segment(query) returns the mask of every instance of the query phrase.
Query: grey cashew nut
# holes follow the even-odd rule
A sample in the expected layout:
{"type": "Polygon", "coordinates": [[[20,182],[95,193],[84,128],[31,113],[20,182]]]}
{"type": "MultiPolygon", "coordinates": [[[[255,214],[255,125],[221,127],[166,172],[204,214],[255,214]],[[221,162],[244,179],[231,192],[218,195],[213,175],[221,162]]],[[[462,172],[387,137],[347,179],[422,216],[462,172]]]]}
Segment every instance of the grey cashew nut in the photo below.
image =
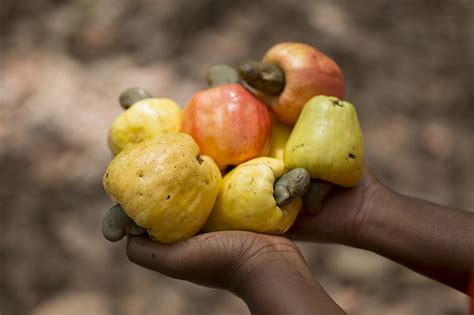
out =
{"type": "Polygon", "coordinates": [[[334,185],[328,182],[318,179],[311,179],[311,181],[308,190],[303,197],[303,207],[306,212],[310,213],[315,214],[319,213],[322,209],[322,202],[333,186],[334,185]]]}
{"type": "Polygon", "coordinates": [[[277,206],[283,206],[289,204],[297,198],[303,195],[307,190],[309,186],[310,182],[310,174],[303,168],[296,168],[291,170],[280,177],[276,182],[274,186],[274,197],[276,201],[277,206]]]}
{"type": "Polygon", "coordinates": [[[124,91],[120,94],[119,101],[120,105],[125,109],[127,109],[133,105],[135,103],[143,99],[150,98],[152,98],[152,96],[146,89],[138,87],[133,87],[124,91]]]}
{"type": "Polygon", "coordinates": [[[214,87],[225,84],[231,84],[240,82],[240,77],[238,71],[234,68],[230,66],[223,64],[218,64],[210,67],[206,75],[206,80],[209,87],[214,87]]]}
{"type": "Polygon", "coordinates": [[[281,68],[273,64],[268,64],[253,60],[249,60],[241,63],[238,68],[239,73],[243,80],[252,87],[268,95],[275,96],[281,94],[285,86],[285,73],[281,68]]]}
{"type": "Polygon", "coordinates": [[[106,214],[103,220],[102,225],[102,233],[106,239],[112,242],[116,242],[120,240],[127,234],[136,235],[140,235],[146,232],[147,230],[137,225],[132,219],[128,217],[119,204],[117,204],[109,209],[106,214]]]}

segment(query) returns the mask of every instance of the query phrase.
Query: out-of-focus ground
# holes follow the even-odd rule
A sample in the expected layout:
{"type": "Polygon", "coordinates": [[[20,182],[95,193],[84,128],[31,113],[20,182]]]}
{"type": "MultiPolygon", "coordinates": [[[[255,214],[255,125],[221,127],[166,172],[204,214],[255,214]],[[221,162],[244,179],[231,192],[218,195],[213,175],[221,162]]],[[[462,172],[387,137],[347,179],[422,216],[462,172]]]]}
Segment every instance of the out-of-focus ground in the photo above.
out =
{"type": "MultiPolygon", "coordinates": [[[[226,292],[204,288],[158,275],[129,263],[124,255],[124,243],[113,244],[104,241],[100,229],[102,215],[112,203],[102,190],[101,177],[111,157],[106,144],[107,127],[121,110],[117,103],[118,93],[131,86],[143,86],[158,96],[170,97],[184,105],[194,91],[204,87],[203,74],[214,63],[236,64],[241,59],[260,58],[268,47],[282,40],[301,41],[314,45],[337,61],[345,73],[348,99],[356,105],[365,134],[369,165],[389,185],[399,191],[439,203],[472,210],[474,203],[474,95],[473,82],[474,30],[473,1],[388,1],[209,1],[85,0],[71,1],[35,0],[25,1],[3,0],[0,7],[0,232],[0,310],[2,314],[66,315],[73,314],[246,314],[244,303],[226,292]]],[[[383,314],[390,315],[441,314],[454,315],[467,313],[467,297],[373,254],[336,245],[300,244],[315,275],[336,301],[351,314],[383,314]]]]}

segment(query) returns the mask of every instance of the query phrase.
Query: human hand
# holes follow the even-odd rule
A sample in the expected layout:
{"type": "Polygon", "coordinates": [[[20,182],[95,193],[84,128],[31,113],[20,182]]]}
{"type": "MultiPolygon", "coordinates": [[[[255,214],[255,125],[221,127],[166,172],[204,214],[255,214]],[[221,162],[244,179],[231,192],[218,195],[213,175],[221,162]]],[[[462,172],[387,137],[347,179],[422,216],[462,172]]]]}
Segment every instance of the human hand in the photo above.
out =
{"type": "Polygon", "coordinates": [[[319,285],[312,275],[300,251],[291,241],[286,238],[241,231],[226,231],[201,234],[184,241],[171,244],[161,244],[140,236],[129,236],[127,243],[127,255],[130,260],[139,265],[173,278],[190,281],[196,284],[227,290],[242,298],[247,304],[252,313],[288,314],[316,313],[327,314],[343,314],[342,310],[336,304],[319,285]]]}
{"type": "Polygon", "coordinates": [[[435,204],[398,193],[381,184],[371,171],[367,171],[363,180],[356,186],[348,189],[334,186],[323,200],[320,212],[313,215],[303,211],[287,234],[290,238],[298,240],[339,243],[371,251],[401,264],[411,269],[463,292],[467,292],[470,273],[474,264],[474,235],[471,230],[474,225],[474,216],[472,212],[435,204]]]}
{"type": "Polygon", "coordinates": [[[268,270],[279,264],[293,264],[296,268],[305,269],[306,263],[298,248],[288,239],[280,237],[241,231],[229,231],[227,232],[215,232],[198,235],[187,240],[171,244],[161,244],[143,237],[129,236],[127,243],[127,255],[132,262],[170,277],[189,281],[201,285],[223,289],[233,292],[238,292],[243,285],[264,269],[268,270]]]}
{"type": "MultiPolygon", "coordinates": [[[[314,205],[303,204],[303,210],[292,227],[286,235],[295,240],[338,243],[355,246],[365,237],[364,232],[377,215],[377,209],[390,198],[390,190],[382,184],[370,170],[366,170],[364,177],[360,183],[353,187],[347,188],[331,185],[329,192],[326,196],[318,196],[314,198],[304,198],[306,204],[311,199],[311,202],[316,203],[321,202],[319,211],[315,214],[310,213],[304,209],[316,207],[314,205]],[[318,201],[318,197],[323,199],[318,201]]],[[[312,180],[310,189],[306,194],[310,193],[311,188],[319,188],[314,185],[319,185],[323,190],[328,187],[328,183],[317,180],[312,180]]]]}

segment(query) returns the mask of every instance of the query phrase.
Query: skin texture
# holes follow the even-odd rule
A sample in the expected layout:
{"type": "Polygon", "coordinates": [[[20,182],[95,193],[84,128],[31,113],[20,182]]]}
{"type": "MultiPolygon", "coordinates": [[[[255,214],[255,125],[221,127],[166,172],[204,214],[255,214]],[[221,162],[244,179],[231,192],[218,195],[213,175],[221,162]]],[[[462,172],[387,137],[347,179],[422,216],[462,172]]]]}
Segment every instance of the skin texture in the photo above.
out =
{"type": "Polygon", "coordinates": [[[470,271],[474,270],[474,213],[458,209],[446,207],[415,198],[407,196],[388,190],[385,197],[390,206],[385,208],[386,212],[371,216],[371,229],[362,234],[359,247],[373,251],[420,273],[446,284],[463,292],[467,292],[470,271]],[[393,224],[384,221],[393,219],[397,218],[397,223],[393,224]]]}
{"type": "Polygon", "coordinates": [[[322,209],[322,203],[328,193],[330,192],[334,185],[328,182],[317,179],[311,179],[310,185],[309,185],[307,193],[303,197],[303,202],[305,206],[305,211],[314,214],[318,214],[322,209]]]}
{"type": "MultiPolygon", "coordinates": [[[[322,203],[322,210],[316,215],[304,214],[299,217],[286,236],[301,241],[338,243],[366,249],[387,257],[427,276],[467,293],[469,280],[474,264],[474,235],[471,230],[474,225],[474,213],[438,205],[394,192],[384,185],[368,170],[360,183],[351,188],[333,187],[322,203]]],[[[226,231],[198,235],[185,241],[169,245],[161,245],[141,237],[130,237],[127,246],[127,255],[132,262],[174,278],[190,281],[198,284],[230,291],[243,299],[254,314],[345,314],[317,283],[296,246],[289,240],[281,237],[238,231],[226,231]]]]}
{"type": "Polygon", "coordinates": [[[309,99],[316,95],[328,95],[340,98],[344,98],[344,81],[342,73],[340,69],[334,61],[316,49],[306,44],[289,42],[277,44],[267,51],[262,60],[263,63],[273,64],[281,68],[285,75],[285,86],[280,95],[270,98],[270,107],[280,121],[291,126],[295,124],[304,105],[309,99]]]}
{"type": "Polygon", "coordinates": [[[127,255],[131,261],[144,267],[174,278],[189,281],[201,285],[230,291],[244,300],[252,314],[327,314],[336,315],[344,313],[317,282],[313,277],[300,251],[292,242],[285,238],[242,231],[227,231],[202,234],[185,241],[167,245],[159,244],[142,237],[129,237],[127,244],[127,255]]]}
{"type": "Polygon", "coordinates": [[[471,297],[470,302],[470,309],[472,314],[474,311],[474,269],[471,273],[471,278],[469,287],[468,291],[468,295],[471,297]]]}
{"type": "Polygon", "coordinates": [[[127,110],[118,116],[111,125],[108,135],[108,145],[114,155],[116,155],[123,150],[145,140],[170,132],[178,132],[181,126],[181,109],[174,101],[164,98],[150,98],[143,99],[135,103],[127,110]]]}
{"type": "Polygon", "coordinates": [[[356,185],[362,178],[364,171],[364,161],[365,157],[363,137],[355,108],[351,103],[333,97],[317,96],[307,102],[287,142],[284,154],[284,161],[288,168],[292,169],[298,167],[306,168],[313,178],[318,178],[341,186],[348,187],[356,185]]]}
{"type": "Polygon", "coordinates": [[[186,106],[183,113],[182,131],[192,136],[200,147],[202,153],[213,158],[221,170],[225,170],[228,166],[237,165],[256,157],[266,155],[268,151],[271,131],[271,121],[269,113],[265,105],[257,98],[239,84],[226,84],[195,93],[186,106]]]}
{"type": "Polygon", "coordinates": [[[275,181],[287,171],[283,162],[274,158],[262,157],[253,159],[238,166],[224,176],[213,210],[205,226],[203,231],[242,230],[274,234],[281,234],[287,231],[293,223],[297,216],[301,207],[301,196],[284,206],[278,207],[274,196],[274,187],[275,181]]]}
{"type": "Polygon", "coordinates": [[[399,194],[384,185],[368,170],[362,181],[350,189],[334,186],[322,203],[322,211],[316,215],[304,214],[297,219],[288,236],[296,240],[337,243],[368,250],[388,258],[422,274],[463,292],[467,292],[469,277],[474,265],[474,234],[472,230],[474,223],[474,213],[449,207],[438,205],[423,200],[399,194]]]}
{"type": "Polygon", "coordinates": [[[103,185],[110,198],[121,205],[126,214],[140,226],[147,229],[149,234],[155,239],[164,243],[170,243],[189,238],[200,230],[209,216],[215,201],[221,179],[221,175],[215,163],[208,156],[200,156],[199,148],[190,136],[182,133],[171,133],[147,140],[123,151],[113,159],[109,165],[103,178],[103,185]]]}

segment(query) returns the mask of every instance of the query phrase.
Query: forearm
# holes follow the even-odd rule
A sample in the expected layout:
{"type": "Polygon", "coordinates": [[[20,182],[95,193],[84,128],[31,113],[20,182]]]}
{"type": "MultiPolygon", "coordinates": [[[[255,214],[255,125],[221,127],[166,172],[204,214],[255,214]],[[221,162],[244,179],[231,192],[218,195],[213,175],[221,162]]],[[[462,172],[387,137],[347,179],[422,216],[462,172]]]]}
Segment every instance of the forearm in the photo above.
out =
{"type": "Polygon", "coordinates": [[[254,314],[326,314],[331,315],[346,314],[330,297],[314,278],[308,270],[303,272],[295,272],[296,268],[281,266],[270,266],[266,270],[259,271],[258,276],[254,276],[243,284],[242,289],[235,293],[242,298],[249,308],[250,312],[254,314]]]}
{"type": "Polygon", "coordinates": [[[363,226],[367,228],[366,232],[361,232],[356,246],[372,251],[404,265],[409,268],[466,293],[470,275],[474,268],[474,214],[466,211],[442,206],[418,199],[401,195],[387,189],[374,203],[367,217],[367,222],[363,226]]]}

